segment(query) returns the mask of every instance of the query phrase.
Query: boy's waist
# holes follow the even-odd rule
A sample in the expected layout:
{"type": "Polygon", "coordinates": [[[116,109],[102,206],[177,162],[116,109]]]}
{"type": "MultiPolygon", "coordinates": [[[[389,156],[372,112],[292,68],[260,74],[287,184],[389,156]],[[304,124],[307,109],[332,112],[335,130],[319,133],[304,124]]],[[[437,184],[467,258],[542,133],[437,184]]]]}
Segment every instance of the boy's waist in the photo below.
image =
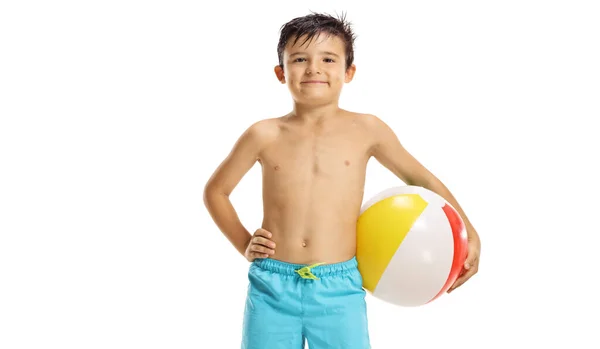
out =
{"type": "Polygon", "coordinates": [[[314,278],[343,274],[355,271],[358,269],[358,264],[355,256],[350,259],[345,261],[334,263],[326,263],[320,262],[308,264],[303,264],[291,263],[271,258],[259,259],[255,259],[253,263],[255,265],[259,268],[276,273],[287,275],[297,275],[304,278],[314,278]]]}

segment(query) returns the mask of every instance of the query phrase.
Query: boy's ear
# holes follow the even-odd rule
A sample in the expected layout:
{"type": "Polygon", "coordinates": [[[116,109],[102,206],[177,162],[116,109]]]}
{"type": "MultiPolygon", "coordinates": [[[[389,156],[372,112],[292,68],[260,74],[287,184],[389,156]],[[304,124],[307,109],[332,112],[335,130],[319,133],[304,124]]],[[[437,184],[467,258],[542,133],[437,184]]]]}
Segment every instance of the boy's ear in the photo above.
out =
{"type": "Polygon", "coordinates": [[[347,83],[351,82],[353,78],[356,71],[356,67],[353,63],[346,71],[345,76],[345,82],[347,83]]]}
{"type": "Polygon", "coordinates": [[[279,65],[278,65],[274,67],[274,71],[278,80],[283,84],[286,84],[284,72],[283,68],[279,65]]]}

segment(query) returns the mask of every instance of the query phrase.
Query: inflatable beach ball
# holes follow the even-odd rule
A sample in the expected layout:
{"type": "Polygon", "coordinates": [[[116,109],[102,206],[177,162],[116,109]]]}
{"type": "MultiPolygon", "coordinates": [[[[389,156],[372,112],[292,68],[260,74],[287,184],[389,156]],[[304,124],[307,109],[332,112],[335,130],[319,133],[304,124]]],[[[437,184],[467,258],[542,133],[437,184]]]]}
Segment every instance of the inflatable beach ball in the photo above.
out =
{"type": "Polygon", "coordinates": [[[403,186],[388,189],[378,194],[363,204],[357,224],[357,255],[358,267],[363,278],[363,287],[378,299],[400,306],[420,306],[428,303],[445,293],[457,278],[462,269],[467,256],[467,236],[464,222],[456,210],[441,196],[425,188],[416,186],[403,186]]]}

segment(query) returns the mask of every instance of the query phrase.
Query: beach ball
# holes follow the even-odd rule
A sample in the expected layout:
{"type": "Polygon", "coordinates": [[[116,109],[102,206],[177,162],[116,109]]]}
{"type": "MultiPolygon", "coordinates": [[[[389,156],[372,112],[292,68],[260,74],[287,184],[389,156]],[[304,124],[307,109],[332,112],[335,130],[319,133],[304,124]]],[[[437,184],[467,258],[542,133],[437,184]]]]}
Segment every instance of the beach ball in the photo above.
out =
{"type": "Polygon", "coordinates": [[[467,236],[464,222],[457,211],[441,196],[425,188],[417,186],[401,186],[387,189],[374,196],[362,205],[357,224],[357,255],[358,267],[363,279],[363,287],[373,296],[381,300],[400,306],[411,307],[424,305],[438,298],[449,289],[461,272],[467,256],[467,236]]]}

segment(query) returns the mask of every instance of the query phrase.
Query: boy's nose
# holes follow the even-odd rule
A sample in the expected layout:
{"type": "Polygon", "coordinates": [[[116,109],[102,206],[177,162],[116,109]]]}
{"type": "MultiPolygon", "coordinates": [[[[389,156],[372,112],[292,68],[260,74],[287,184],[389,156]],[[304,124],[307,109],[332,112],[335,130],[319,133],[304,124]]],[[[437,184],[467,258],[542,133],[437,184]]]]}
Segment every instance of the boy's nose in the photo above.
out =
{"type": "Polygon", "coordinates": [[[321,74],[321,72],[318,65],[316,63],[312,63],[307,67],[306,74],[310,75],[313,74],[321,74]]]}

